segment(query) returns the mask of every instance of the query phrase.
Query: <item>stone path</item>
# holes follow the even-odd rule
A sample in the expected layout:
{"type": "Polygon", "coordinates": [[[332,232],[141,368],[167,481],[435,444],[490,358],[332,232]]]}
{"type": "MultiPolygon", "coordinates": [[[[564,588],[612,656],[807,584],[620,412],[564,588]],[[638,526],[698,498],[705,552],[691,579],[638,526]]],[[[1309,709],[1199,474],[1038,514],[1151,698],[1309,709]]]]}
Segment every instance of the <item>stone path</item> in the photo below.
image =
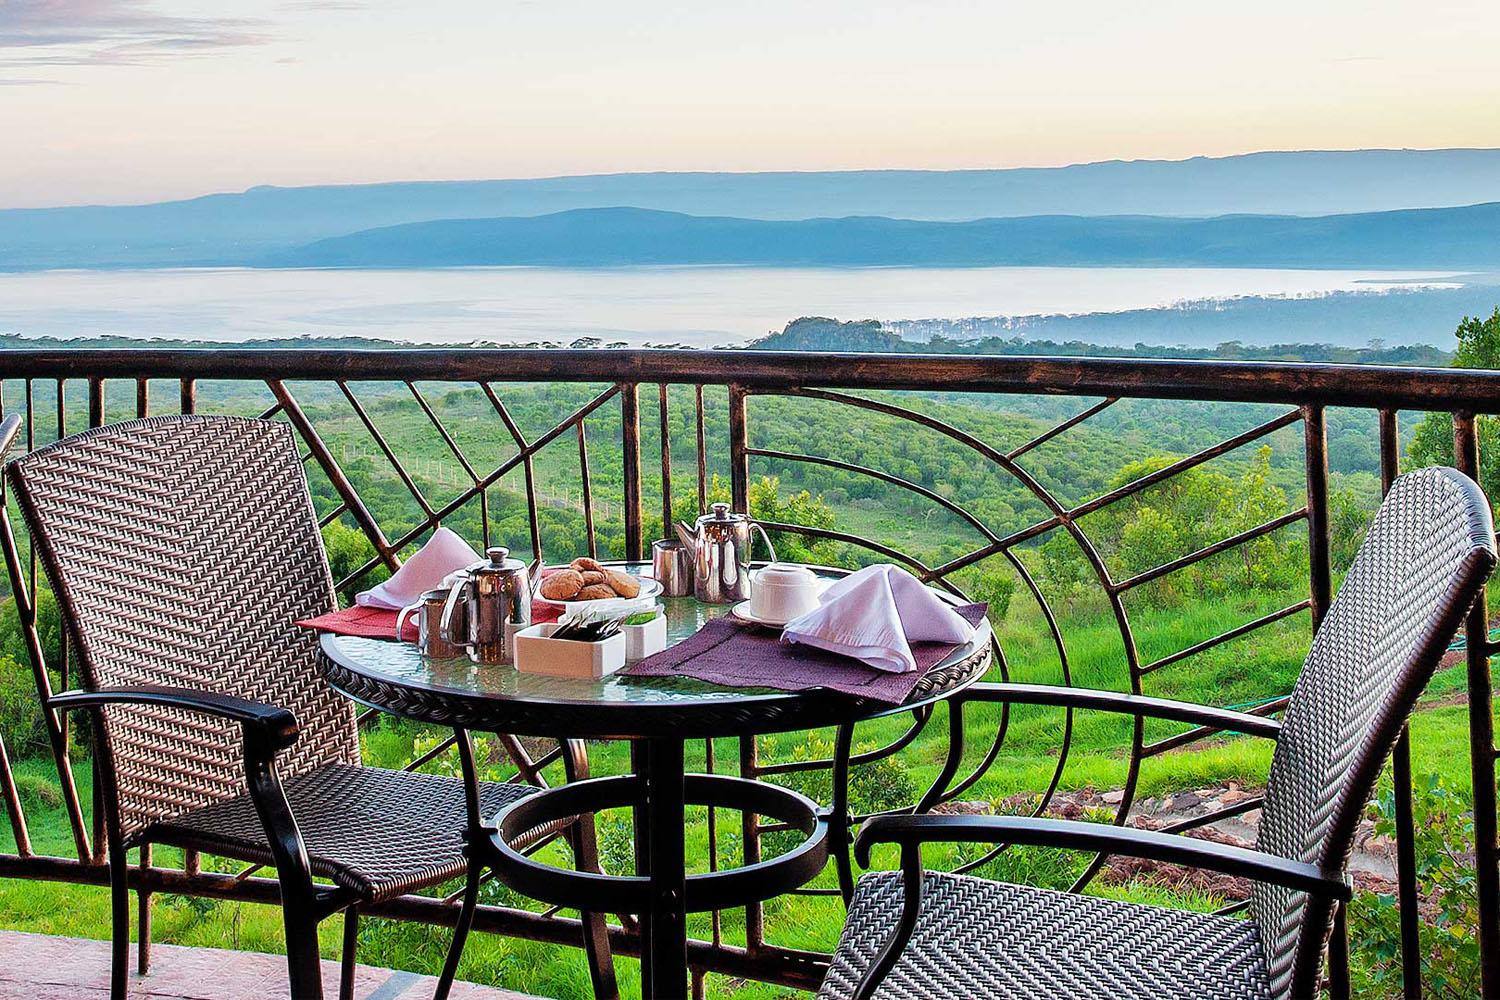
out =
{"type": "MultiPolygon", "coordinates": [[[[1221,811],[1260,793],[1260,789],[1246,789],[1234,782],[1135,801],[1128,824],[1134,828],[1159,829],[1221,811]]],[[[1251,885],[1247,880],[1166,863],[1115,857],[1099,876],[1106,882],[1126,882],[1144,878],[1181,889],[1199,890],[1233,899],[1245,898],[1251,885]]],[[[1374,822],[1366,817],[1357,830],[1349,868],[1358,889],[1389,894],[1395,891],[1394,842],[1374,834],[1374,822]]],[[[1123,797],[1121,791],[1088,789],[1056,793],[1044,815],[1063,819],[1112,822],[1123,797]]],[[[1261,814],[1257,809],[1190,831],[1187,835],[1242,847],[1254,846],[1261,814]]],[[[1035,798],[1019,794],[998,803],[1001,812],[1028,815],[1034,808],[1035,798]]],[[[953,802],[935,811],[982,814],[991,810],[989,802],[953,802]]]]}
{"type": "MultiPolygon", "coordinates": [[[[131,1000],[284,1000],[288,995],[285,959],[278,955],[155,944],[151,975],[142,978],[131,975],[130,989],[131,1000]]],[[[108,1000],[109,943],[19,932],[0,932],[0,1000],[108,1000]]],[[[414,1000],[431,997],[436,982],[432,977],[359,965],[355,996],[361,1000],[414,1000]]],[[[450,995],[455,1000],[528,1000],[523,994],[458,982],[450,995]]],[[[339,978],[338,963],[324,962],[325,995],[336,997],[339,978]]]]}

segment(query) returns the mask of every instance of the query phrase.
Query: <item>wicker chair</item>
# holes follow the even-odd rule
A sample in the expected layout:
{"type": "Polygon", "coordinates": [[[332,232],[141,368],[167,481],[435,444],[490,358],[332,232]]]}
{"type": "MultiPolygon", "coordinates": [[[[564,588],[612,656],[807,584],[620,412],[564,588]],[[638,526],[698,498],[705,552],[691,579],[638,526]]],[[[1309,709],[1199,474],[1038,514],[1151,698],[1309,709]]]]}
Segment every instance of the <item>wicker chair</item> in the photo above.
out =
{"type": "Polygon", "coordinates": [[[1339,923],[1329,961],[1334,996],[1349,993],[1341,911],[1351,892],[1346,870],[1353,834],[1387,756],[1437,663],[1497,561],[1489,504],[1474,483],[1451,468],[1414,472],[1396,481],[1318,631],[1282,721],[1124,694],[1005,684],[979,686],[965,700],[1064,705],[1181,721],[1276,739],[1256,850],[1120,826],[1019,817],[889,816],[869,820],[856,837],[855,852],[865,866],[874,844],[899,844],[901,871],[865,875],[856,887],[844,931],[819,997],[828,1000],[993,996],[1065,1000],[1101,997],[1260,1000],[1314,997],[1330,932],[1339,923]],[[919,845],[928,842],[1010,843],[1101,851],[1201,867],[1253,879],[1248,919],[1188,912],[922,871],[919,845]]]}
{"type": "MultiPolygon", "coordinates": [[[[224,417],[173,416],[110,425],[70,437],[12,461],[5,471],[77,647],[84,689],[50,697],[51,710],[90,709],[97,727],[113,909],[112,997],[125,998],[129,943],[126,849],[162,844],[275,867],[280,880],[292,997],[322,996],[317,925],[340,910],[346,913],[341,996],[352,993],[358,908],[469,874],[463,917],[438,990],[443,997],[453,977],[478,881],[465,856],[466,802],[460,780],[361,766],[354,706],[325,683],[317,667],[317,637],[292,623],[334,608],[332,581],[294,438],[286,424],[224,417]]],[[[486,816],[534,790],[527,785],[484,783],[479,796],[486,816]]],[[[142,920],[143,967],[148,921],[142,920]]]]}

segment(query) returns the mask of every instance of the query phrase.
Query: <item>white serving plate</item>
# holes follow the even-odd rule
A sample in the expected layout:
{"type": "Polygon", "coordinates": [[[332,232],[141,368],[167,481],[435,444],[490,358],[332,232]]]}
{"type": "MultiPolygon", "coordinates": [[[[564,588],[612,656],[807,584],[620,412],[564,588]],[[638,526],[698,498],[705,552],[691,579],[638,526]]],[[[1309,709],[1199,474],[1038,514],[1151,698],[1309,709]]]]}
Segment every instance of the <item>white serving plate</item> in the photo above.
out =
{"type": "Polygon", "coordinates": [[[641,586],[640,594],[633,598],[602,598],[582,601],[574,600],[557,600],[544,597],[538,592],[534,599],[538,603],[562,608],[565,614],[573,614],[581,610],[606,612],[613,614],[621,612],[628,613],[648,610],[655,605],[655,599],[662,591],[662,585],[655,579],[631,575],[641,586]]]}

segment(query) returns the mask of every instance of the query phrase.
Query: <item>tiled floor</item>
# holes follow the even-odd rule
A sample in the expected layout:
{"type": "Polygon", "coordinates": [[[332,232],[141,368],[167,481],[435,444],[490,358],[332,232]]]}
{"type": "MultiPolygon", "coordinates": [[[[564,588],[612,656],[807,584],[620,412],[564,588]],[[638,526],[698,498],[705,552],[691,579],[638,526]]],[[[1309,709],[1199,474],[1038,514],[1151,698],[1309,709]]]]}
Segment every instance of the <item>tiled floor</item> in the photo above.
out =
{"type": "MultiPolygon", "coordinates": [[[[140,1000],[284,1000],[288,995],[285,960],[282,956],[255,953],[154,945],[152,974],[144,978],[131,977],[130,997],[140,1000]]],[[[0,931],[0,1000],[105,1000],[108,996],[108,942],[0,931]]],[[[434,979],[410,973],[359,966],[356,995],[361,1000],[415,1000],[432,997],[434,979]]],[[[527,1000],[521,994],[458,982],[450,995],[455,1000],[527,1000]]],[[[324,962],[325,996],[336,997],[339,978],[337,963],[324,962]]]]}

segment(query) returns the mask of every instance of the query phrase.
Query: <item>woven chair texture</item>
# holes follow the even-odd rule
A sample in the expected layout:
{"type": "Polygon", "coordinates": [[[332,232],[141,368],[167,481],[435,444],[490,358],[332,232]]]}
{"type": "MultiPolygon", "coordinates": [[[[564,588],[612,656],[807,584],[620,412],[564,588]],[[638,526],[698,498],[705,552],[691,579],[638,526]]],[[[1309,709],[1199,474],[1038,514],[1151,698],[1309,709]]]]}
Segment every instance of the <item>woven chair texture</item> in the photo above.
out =
{"type": "MultiPolygon", "coordinates": [[[[1452,635],[1441,627],[1473,599],[1472,570],[1493,565],[1495,540],[1487,501],[1472,482],[1450,469],[1424,469],[1396,481],[1316,635],[1288,706],[1272,762],[1257,844],[1258,850],[1335,871],[1345,870],[1356,824],[1393,742],[1452,635]]],[[[915,935],[876,994],[877,1000],[988,995],[1055,1000],[1112,997],[1169,1000],[1200,998],[1279,1000],[1293,994],[1310,995],[1332,922],[1331,906],[1311,906],[1308,894],[1256,882],[1247,919],[1217,917],[1071,895],[953,875],[927,873],[915,935]]],[[[904,892],[898,874],[884,872],[861,879],[820,999],[847,1000],[898,922],[904,892]]]]}

